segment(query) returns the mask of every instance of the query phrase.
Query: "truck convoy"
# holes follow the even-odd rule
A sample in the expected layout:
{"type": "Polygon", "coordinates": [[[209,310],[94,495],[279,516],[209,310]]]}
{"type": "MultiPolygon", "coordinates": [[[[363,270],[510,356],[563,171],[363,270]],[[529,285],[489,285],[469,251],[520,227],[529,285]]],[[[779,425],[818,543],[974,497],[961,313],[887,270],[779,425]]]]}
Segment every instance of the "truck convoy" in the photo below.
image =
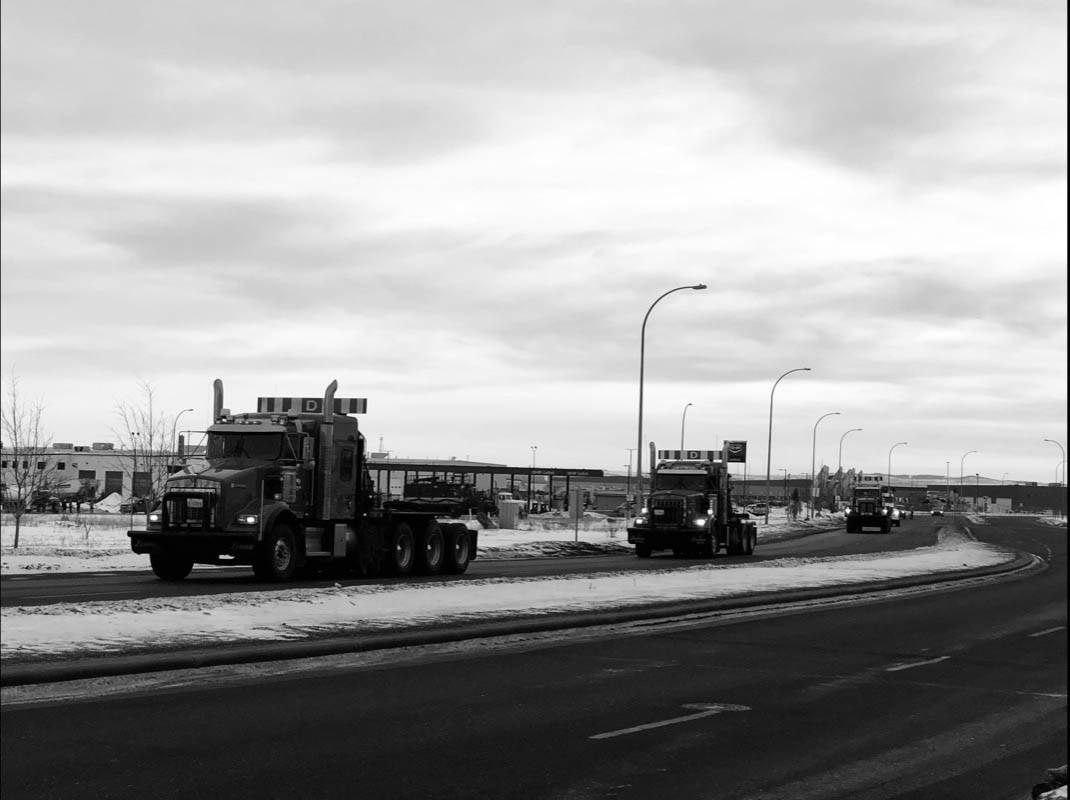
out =
{"type": "Polygon", "coordinates": [[[893,506],[889,504],[887,488],[876,484],[858,484],[853,487],[851,503],[845,511],[846,533],[861,533],[864,527],[875,527],[880,529],[881,533],[889,533],[893,523],[892,516],[893,506]]]}
{"type": "Polygon", "coordinates": [[[638,558],[649,558],[654,551],[671,550],[676,555],[695,555],[711,558],[723,547],[729,555],[749,555],[754,552],[757,541],[756,524],[747,520],[749,515],[735,512],[731,500],[730,476],[720,451],[658,451],[656,465],[651,474],[651,489],[643,508],[628,531],[628,541],[634,545],[638,558]]]}
{"type": "Polygon", "coordinates": [[[213,421],[208,431],[204,462],[168,477],[159,503],[147,513],[145,530],[128,530],[133,552],[148,555],[153,572],[163,581],[182,581],[196,564],[246,564],[261,580],[286,581],[302,567],[330,567],[351,571],[364,576],[451,573],[464,573],[477,552],[477,533],[460,522],[439,522],[434,511],[379,508],[366,462],[365,438],[352,414],[366,412],[366,400],[336,398],[337,381],[332,381],[321,398],[258,398],[258,412],[235,414],[223,406],[223,381],[214,381],[213,421]]]}

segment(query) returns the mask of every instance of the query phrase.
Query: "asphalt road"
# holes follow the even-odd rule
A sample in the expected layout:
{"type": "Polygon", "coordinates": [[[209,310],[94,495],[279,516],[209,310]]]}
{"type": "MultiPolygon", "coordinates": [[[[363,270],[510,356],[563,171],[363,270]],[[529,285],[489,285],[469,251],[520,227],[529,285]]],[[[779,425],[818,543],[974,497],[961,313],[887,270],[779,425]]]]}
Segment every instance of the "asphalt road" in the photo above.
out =
{"type": "Polygon", "coordinates": [[[706,625],[646,624],[592,638],[536,639],[506,647],[480,645],[353,657],[345,666],[260,678],[233,673],[220,684],[196,673],[147,692],[43,705],[6,706],[1,710],[0,791],[6,800],[18,798],[351,798],[770,798],[970,798],[1024,798],[1046,769],[1066,760],[1066,531],[1013,519],[974,529],[977,537],[1038,554],[1048,567],[1027,577],[893,600],[706,625]]]}
{"type": "MultiPolygon", "coordinates": [[[[138,571],[17,575],[0,578],[0,607],[164,597],[206,595],[232,592],[277,591],[280,585],[255,581],[249,567],[195,570],[184,582],[162,583],[148,569],[146,556],[146,569],[138,571]]],[[[826,556],[908,549],[931,544],[935,541],[937,524],[945,524],[944,518],[918,517],[885,535],[873,532],[847,535],[843,528],[784,541],[761,544],[753,557],[729,557],[722,553],[716,558],[726,563],[751,563],[789,556],[826,556]]],[[[408,583],[547,576],[570,574],[590,574],[599,572],[662,569],[695,563],[695,559],[676,558],[668,554],[659,554],[650,559],[640,559],[629,553],[561,558],[475,559],[464,576],[411,577],[404,579],[408,583]]],[[[340,578],[333,576],[329,579],[347,585],[397,582],[393,579],[340,578]]],[[[287,582],[286,587],[322,587],[325,578],[287,582]]]]}

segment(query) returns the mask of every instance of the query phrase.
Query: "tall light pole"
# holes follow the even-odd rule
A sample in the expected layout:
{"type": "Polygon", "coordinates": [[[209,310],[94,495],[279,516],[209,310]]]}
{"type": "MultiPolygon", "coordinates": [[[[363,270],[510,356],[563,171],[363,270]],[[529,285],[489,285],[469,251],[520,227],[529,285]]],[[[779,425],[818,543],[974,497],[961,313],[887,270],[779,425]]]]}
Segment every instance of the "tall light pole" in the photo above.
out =
{"type": "Polygon", "coordinates": [[[945,464],[946,470],[945,483],[946,487],[945,508],[950,504],[950,461],[946,461],[945,464]]]}
{"type": "Polygon", "coordinates": [[[792,373],[802,371],[810,371],[810,368],[795,368],[784,373],[778,377],[771,390],[770,395],[769,425],[768,430],[767,453],[766,494],[766,503],[765,524],[768,524],[769,516],[770,488],[771,460],[771,444],[772,430],[773,408],[773,400],[776,387],[783,378],[792,373]]]}
{"type": "Polygon", "coordinates": [[[968,455],[976,453],[980,451],[973,450],[967,452],[963,454],[960,460],[960,495],[959,499],[961,502],[962,496],[963,478],[963,474],[964,460],[968,455]]]}
{"type": "Polygon", "coordinates": [[[890,488],[891,488],[891,458],[892,452],[896,447],[901,446],[907,445],[909,443],[905,442],[898,442],[892,445],[888,453],[888,462],[887,481],[890,488]]]}
{"type": "MultiPolygon", "coordinates": [[[[1054,444],[1060,448],[1062,458],[1065,462],[1066,456],[1065,449],[1061,443],[1055,440],[1046,438],[1042,441],[1048,442],[1054,444]]],[[[1065,481],[1065,469],[1064,471],[1064,483],[1065,481]]],[[[1057,480],[1058,483],[1058,477],[1057,480]]]]}
{"type": "MultiPolygon", "coordinates": [[[[1045,438],[1043,441],[1054,444],[1059,447],[1061,454],[1062,461],[1059,463],[1063,468],[1063,480],[1061,483],[1058,479],[1058,469],[1056,472],[1056,482],[1061,487],[1062,484],[1066,482],[1066,469],[1065,471],[1066,456],[1065,449],[1061,443],[1055,440],[1045,438]]],[[[1065,518],[1065,501],[1061,492],[1060,494],[1060,507],[1061,515],[1065,518]]]]}
{"type": "Polygon", "coordinates": [[[838,468],[838,472],[842,471],[842,458],[843,442],[845,437],[849,434],[853,432],[861,431],[864,429],[858,428],[847,430],[840,438],[839,445],[838,468]]]}
{"type": "Polygon", "coordinates": [[[183,414],[195,410],[192,408],[186,408],[177,413],[173,422],[171,445],[171,454],[174,458],[176,447],[176,438],[178,421],[183,414]]]}
{"type": "Polygon", "coordinates": [[[683,409],[681,423],[680,451],[684,451],[685,433],[685,426],[687,411],[687,409],[693,405],[692,403],[687,403],[683,409]]]}
{"type": "Polygon", "coordinates": [[[839,415],[841,412],[828,412],[817,419],[813,428],[812,458],[811,473],[811,481],[810,494],[807,519],[811,519],[813,515],[817,485],[816,484],[816,433],[818,425],[824,418],[835,415],[839,415]]]}
{"type": "Polygon", "coordinates": [[[643,415],[643,402],[645,359],[645,329],[650,314],[656,305],[667,296],[675,292],[689,289],[694,290],[704,290],[708,287],[704,284],[693,285],[676,287],[660,295],[649,307],[643,319],[641,330],[641,342],[639,388],[638,428],[637,445],[637,493],[641,499],[642,493],[643,415]]]}
{"type": "Polygon", "coordinates": [[[539,446],[535,445],[531,445],[530,448],[532,452],[532,469],[535,469],[536,465],[536,452],[539,446]]]}

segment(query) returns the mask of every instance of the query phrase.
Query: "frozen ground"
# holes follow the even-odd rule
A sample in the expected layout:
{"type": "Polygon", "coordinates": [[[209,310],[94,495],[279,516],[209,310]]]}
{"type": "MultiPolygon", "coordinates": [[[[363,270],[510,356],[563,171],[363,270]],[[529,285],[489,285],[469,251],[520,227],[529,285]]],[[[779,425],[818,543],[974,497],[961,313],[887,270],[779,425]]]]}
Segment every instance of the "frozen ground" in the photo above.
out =
{"type": "MultiPolygon", "coordinates": [[[[335,634],[402,629],[462,621],[505,619],[520,614],[535,615],[743,595],[758,589],[769,591],[856,584],[917,574],[947,572],[1008,562],[1013,554],[944,528],[936,545],[903,552],[858,556],[779,559],[758,564],[709,563],[641,573],[619,573],[503,581],[498,579],[344,586],[327,582],[321,587],[204,596],[4,608],[0,614],[0,660],[9,662],[26,658],[88,656],[141,650],[164,646],[291,640],[335,634]]],[[[129,518],[107,515],[98,520],[53,519],[46,524],[23,527],[18,554],[11,552],[12,525],[4,524],[2,532],[2,562],[4,575],[41,571],[100,571],[147,568],[147,559],[124,551],[129,518]]],[[[480,532],[480,558],[567,554],[574,551],[627,549],[622,522],[591,514],[577,530],[564,519],[534,518],[524,521],[527,530],[490,530],[480,532]]],[[[789,537],[806,529],[836,524],[826,517],[810,523],[779,520],[759,525],[760,542],[789,537]]]]}

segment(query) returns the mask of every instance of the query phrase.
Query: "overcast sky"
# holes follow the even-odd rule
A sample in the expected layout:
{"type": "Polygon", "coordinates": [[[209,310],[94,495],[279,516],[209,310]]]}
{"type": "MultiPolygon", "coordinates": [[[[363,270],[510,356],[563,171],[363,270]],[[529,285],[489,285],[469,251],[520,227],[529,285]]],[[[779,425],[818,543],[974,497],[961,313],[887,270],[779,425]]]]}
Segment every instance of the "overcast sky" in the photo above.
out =
{"type": "Polygon", "coordinates": [[[45,425],[59,442],[114,441],[117,402],[137,400],[142,380],[155,385],[158,406],[171,415],[190,406],[180,428],[209,423],[213,378],[223,378],[230,408],[253,411],[258,395],[317,396],[336,378],[339,396],[369,398],[363,429],[371,445],[403,458],[468,458],[517,465],[539,465],[623,471],[637,442],[640,333],[649,304],[675,286],[705,282],[708,290],[675,292],[657,304],[646,326],[644,440],[677,448],[686,406],[686,446],[711,449],[727,438],[749,441],[749,473],[765,474],[771,388],[780,374],[801,366],[775,390],[771,470],[809,471],[817,425],[816,463],[849,466],[882,473],[894,444],[892,473],[958,474],[979,472],[995,479],[1054,481],[1066,442],[1066,13],[1064,0],[651,2],[99,2],[3,2],[2,369],[45,406],[45,425]]]}

